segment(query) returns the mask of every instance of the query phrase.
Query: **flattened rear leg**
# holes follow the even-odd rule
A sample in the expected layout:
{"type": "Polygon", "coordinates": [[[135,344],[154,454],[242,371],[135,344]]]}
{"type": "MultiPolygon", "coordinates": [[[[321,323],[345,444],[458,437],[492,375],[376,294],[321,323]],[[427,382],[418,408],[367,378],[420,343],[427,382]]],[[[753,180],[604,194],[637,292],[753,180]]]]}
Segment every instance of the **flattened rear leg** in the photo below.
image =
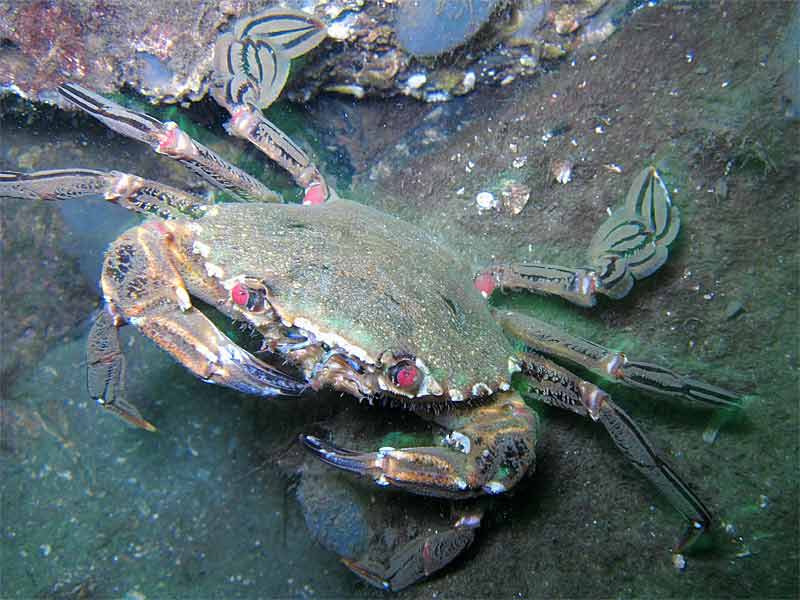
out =
{"type": "Polygon", "coordinates": [[[630,292],[635,281],[650,276],[667,261],[669,245],[675,240],[680,228],[680,212],[672,204],[668,191],[661,177],[654,167],[647,167],[634,179],[622,208],[614,211],[598,229],[587,249],[588,267],[567,267],[538,263],[495,265],[476,276],[475,285],[486,297],[497,288],[524,291],[540,294],[556,295],[580,306],[593,306],[596,302],[596,294],[602,294],[614,299],[622,298],[630,292]]]}
{"type": "Polygon", "coordinates": [[[430,576],[449,564],[472,544],[475,536],[475,530],[479,527],[482,516],[480,512],[472,512],[460,516],[451,527],[434,531],[409,541],[396,550],[385,562],[377,561],[369,555],[359,560],[341,558],[342,562],[355,574],[371,585],[389,591],[399,591],[430,576]]]}

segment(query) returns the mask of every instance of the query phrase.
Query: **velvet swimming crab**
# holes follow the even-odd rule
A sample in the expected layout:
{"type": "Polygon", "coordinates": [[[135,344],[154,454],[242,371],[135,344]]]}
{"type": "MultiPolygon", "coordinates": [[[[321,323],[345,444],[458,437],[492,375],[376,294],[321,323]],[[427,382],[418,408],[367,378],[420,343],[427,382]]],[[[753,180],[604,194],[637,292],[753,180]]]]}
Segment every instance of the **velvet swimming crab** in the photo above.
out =
{"type": "MultiPolygon", "coordinates": [[[[338,196],[304,152],[263,116],[261,109],[277,97],[287,79],[290,60],[317,46],[325,36],[324,25],[304,13],[280,8],[243,20],[217,42],[212,96],[232,114],[228,132],[247,139],[288,172],[304,190],[303,205],[285,204],[260,182],[189,137],[178,126],[123,107],[77,85],[64,84],[60,95],[118,132],[151,145],[155,151],[177,160],[213,185],[239,197],[243,202],[216,204],[174,188],[130,174],[79,169],[25,173],[0,171],[0,196],[58,200],[98,195],[151,218],[122,234],[106,251],[101,282],[105,304],[88,337],[88,392],[101,406],[137,427],[156,430],[124,395],[125,360],[116,335],[120,326],[132,324],[202,380],[259,396],[296,396],[326,387],[380,405],[399,405],[443,429],[440,445],[358,451],[337,447],[332,440],[303,434],[300,441],[326,464],[370,478],[375,484],[418,494],[456,500],[505,493],[533,468],[537,420],[534,412],[512,386],[512,376],[523,381],[531,397],[602,423],[620,450],[682,513],[689,524],[673,550],[677,555],[710,527],[712,517],[701,501],[657,453],[639,428],[600,387],[571,373],[555,361],[570,363],[604,378],[650,392],[682,397],[721,407],[738,405],[737,395],[568,334],[532,316],[492,309],[485,299],[497,287],[556,295],[581,306],[593,306],[598,294],[618,299],[664,263],[681,222],[658,171],[648,166],[634,179],[624,205],[601,224],[588,249],[588,267],[570,268],[541,264],[496,265],[474,277],[471,265],[418,227],[338,196]],[[208,316],[211,311],[242,323],[259,336],[259,347],[250,352],[225,335],[208,316]],[[527,351],[519,352],[509,336],[523,341],[527,351]]],[[[465,510],[449,528],[407,543],[385,564],[369,559],[342,558],[352,571],[375,586],[398,591],[447,565],[471,543],[482,516],[465,510]]]]}

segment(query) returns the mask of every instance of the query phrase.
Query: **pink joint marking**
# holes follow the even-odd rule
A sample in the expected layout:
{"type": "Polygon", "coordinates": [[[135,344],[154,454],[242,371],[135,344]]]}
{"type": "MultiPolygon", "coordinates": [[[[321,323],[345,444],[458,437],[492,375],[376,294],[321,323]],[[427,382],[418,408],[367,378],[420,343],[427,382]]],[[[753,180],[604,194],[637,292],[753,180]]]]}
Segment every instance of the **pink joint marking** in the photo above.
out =
{"type": "Polygon", "coordinates": [[[430,541],[426,540],[422,547],[423,568],[426,576],[430,575],[432,571],[432,558],[430,545],[430,541]]]}
{"type": "Polygon", "coordinates": [[[305,205],[319,205],[325,202],[324,186],[319,183],[313,183],[306,188],[304,198],[302,204],[305,205]]]}
{"type": "Polygon", "coordinates": [[[413,366],[409,366],[398,370],[396,377],[398,386],[404,388],[413,386],[416,381],[418,374],[417,368],[413,366]]]}
{"type": "Polygon", "coordinates": [[[169,240],[173,237],[171,232],[162,221],[150,221],[146,223],[143,226],[154,231],[161,235],[165,239],[169,240]]]}
{"type": "Polygon", "coordinates": [[[249,299],[249,293],[245,287],[240,283],[236,283],[231,290],[231,297],[234,303],[240,306],[245,306],[249,299]]]}
{"type": "Polygon", "coordinates": [[[177,148],[179,141],[178,136],[180,131],[178,127],[172,127],[160,136],[157,152],[168,154],[173,153],[177,148]]]}
{"type": "Polygon", "coordinates": [[[479,292],[486,298],[490,296],[496,287],[496,282],[492,272],[484,272],[477,276],[474,281],[474,285],[479,292]]]}

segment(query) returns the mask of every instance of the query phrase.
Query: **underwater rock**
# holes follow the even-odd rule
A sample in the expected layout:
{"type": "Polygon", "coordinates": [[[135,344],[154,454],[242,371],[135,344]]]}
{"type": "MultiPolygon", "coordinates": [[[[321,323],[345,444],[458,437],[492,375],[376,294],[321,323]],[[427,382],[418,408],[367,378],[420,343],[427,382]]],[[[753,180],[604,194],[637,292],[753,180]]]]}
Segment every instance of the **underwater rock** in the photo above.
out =
{"type": "Polygon", "coordinates": [[[286,93],[290,100],[305,102],[321,90],[339,92],[358,97],[408,95],[427,102],[445,101],[486,85],[505,85],[520,77],[540,73],[546,60],[559,60],[581,44],[600,42],[615,29],[610,24],[645,2],[640,0],[400,0],[374,3],[361,0],[257,0],[249,3],[242,0],[175,0],[154,4],[146,0],[113,1],[103,0],[37,0],[28,3],[0,0],[0,92],[12,92],[34,101],[59,102],[53,90],[64,81],[74,81],[102,93],[117,92],[125,85],[155,102],[195,101],[206,95],[216,37],[230,30],[237,19],[278,5],[305,11],[326,23],[330,38],[303,60],[302,69],[296,65],[286,93]],[[586,31],[600,31],[603,35],[583,36],[586,31]],[[461,52],[447,52],[464,45],[461,52]]]}
{"type": "Polygon", "coordinates": [[[449,0],[443,1],[415,0],[398,0],[395,26],[398,39],[402,48],[411,54],[417,56],[437,56],[462,44],[471,38],[489,18],[500,3],[498,0],[449,0]]]}
{"type": "Polygon", "coordinates": [[[64,237],[64,224],[60,212],[43,203],[34,203],[24,200],[3,198],[0,213],[0,337],[0,347],[6,350],[0,356],[0,380],[6,386],[19,374],[35,366],[49,349],[69,338],[79,324],[87,318],[89,309],[96,301],[96,295],[78,270],[77,260],[59,249],[58,241],[64,237]]]}
{"type": "Polygon", "coordinates": [[[367,550],[369,530],[363,509],[368,503],[360,500],[357,496],[358,490],[346,481],[342,475],[319,464],[315,464],[310,462],[297,487],[296,496],[301,508],[307,528],[311,534],[322,546],[338,555],[355,558],[367,550]]]}

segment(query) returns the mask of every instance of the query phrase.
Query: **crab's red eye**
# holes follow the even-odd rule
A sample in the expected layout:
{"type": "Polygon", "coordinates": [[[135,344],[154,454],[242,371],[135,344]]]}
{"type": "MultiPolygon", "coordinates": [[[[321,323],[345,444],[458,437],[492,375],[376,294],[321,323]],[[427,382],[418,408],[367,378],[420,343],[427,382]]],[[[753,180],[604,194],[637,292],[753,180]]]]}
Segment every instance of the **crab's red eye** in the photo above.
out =
{"type": "Polygon", "coordinates": [[[240,283],[236,283],[231,290],[231,298],[234,303],[240,306],[246,306],[249,300],[250,294],[248,290],[245,286],[240,283]]]}
{"type": "Polygon", "coordinates": [[[418,380],[419,370],[413,365],[405,365],[397,370],[394,375],[395,381],[398,386],[402,388],[409,388],[415,386],[418,380]]]}

